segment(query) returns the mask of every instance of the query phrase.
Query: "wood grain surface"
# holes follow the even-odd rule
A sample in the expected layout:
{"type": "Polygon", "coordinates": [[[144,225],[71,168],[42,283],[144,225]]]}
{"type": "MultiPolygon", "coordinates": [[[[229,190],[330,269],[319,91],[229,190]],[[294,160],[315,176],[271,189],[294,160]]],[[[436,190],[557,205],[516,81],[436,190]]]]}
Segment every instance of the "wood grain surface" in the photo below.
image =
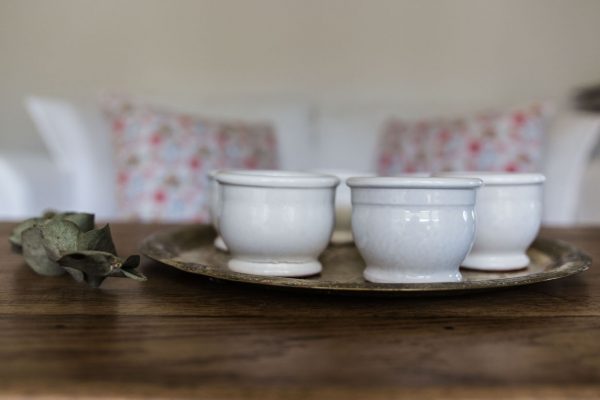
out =
{"type": "MultiPolygon", "coordinates": [[[[66,277],[48,278],[38,276],[24,264],[21,257],[10,253],[7,240],[12,224],[0,224],[0,398],[142,398],[281,399],[334,398],[338,399],[391,398],[594,398],[600,396],[600,273],[594,264],[586,273],[562,280],[501,291],[443,298],[359,298],[273,291],[244,285],[212,281],[145,260],[141,270],[150,278],[145,284],[123,279],[108,279],[101,289],[91,289],[66,277]]],[[[600,228],[544,229],[541,236],[566,240],[588,252],[595,259],[600,261],[600,228]]],[[[111,226],[120,254],[135,253],[139,242],[149,234],[168,227],[156,225],[124,224],[111,226]]]]}

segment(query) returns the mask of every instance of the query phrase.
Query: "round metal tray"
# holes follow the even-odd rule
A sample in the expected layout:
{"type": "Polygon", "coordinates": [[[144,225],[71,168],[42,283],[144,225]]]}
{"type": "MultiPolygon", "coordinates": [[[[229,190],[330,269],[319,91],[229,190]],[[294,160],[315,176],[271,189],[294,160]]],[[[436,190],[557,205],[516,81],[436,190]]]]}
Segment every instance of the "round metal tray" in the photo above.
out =
{"type": "Polygon", "coordinates": [[[140,251],[149,258],[184,271],[223,280],[276,288],[346,294],[381,295],[445,295],[526,285],[563,278],[587,270],[591,263],[590,257],[580,250],[564,242],[542,238],[538,238],[528,250],[531,262],[527,268],[516,271],[502,272],[480,272],[465,269],[461,270],[463,277],[461,282],[435,283],[379,284],[366,282],[361,275],[365,265],[358,251],[352,244],[344,245],[330,245],[320,257],[324,269],[321,274],[306,278],[267,277],[238,273],[228,270],[227,265],[230,255],[214,248],[213,243],[215,232],[210,225],[194,225],[155,234],[145,239],[141,246],[140,251]]]}

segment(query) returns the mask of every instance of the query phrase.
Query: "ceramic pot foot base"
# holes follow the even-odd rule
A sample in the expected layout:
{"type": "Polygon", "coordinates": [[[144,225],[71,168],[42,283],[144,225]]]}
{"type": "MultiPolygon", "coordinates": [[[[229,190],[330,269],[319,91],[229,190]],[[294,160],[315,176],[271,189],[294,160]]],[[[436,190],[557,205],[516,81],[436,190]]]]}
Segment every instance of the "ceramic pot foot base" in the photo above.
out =
{"type": "Polygon", "coordinates": [[[375,283],[427,283],[450,282],[460,282],[462,279],[461,273],[457,271],[455,272],[440,272],[432,274],[420,275],[416,273],[409,273],[397,271],[391,271],[387,269],[371,266],[367,266],[363,273],[365,280],[375,283]]]}
{"type": "Polygon", "coordinates": [[[235,272],[256,275],[267,276],[290,277],[302,277],[314,275],[320,273],[322,269],[322,266],[320,262],[315,260],[310,260],[298,262],[268,262],[252,261],[240,259],[231,259],[228,263],[228,268],[235,272]]]}
{"type": "Polygon", "coordinates": [[[519,253],[511,253],[513,254],[499,255],[473,254],[469,254],[465,259],[461,265],[464,268],[485,271],[508,271],[521,269],[525,268],[529,265],[530,261],[529,257],[525,254],[519,253]]]}

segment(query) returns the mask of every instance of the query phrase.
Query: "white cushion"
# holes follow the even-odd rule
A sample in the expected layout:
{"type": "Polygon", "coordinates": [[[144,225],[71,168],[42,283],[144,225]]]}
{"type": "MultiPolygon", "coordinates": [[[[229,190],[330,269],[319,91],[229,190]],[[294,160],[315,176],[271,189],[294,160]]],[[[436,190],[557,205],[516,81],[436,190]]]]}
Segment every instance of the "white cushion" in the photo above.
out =
{"type": "Polygon", "coordinates": [[[278,99],[242,98],[226,99],[205,99],[181,101],[176,101],[160,98],[145,97],[138,101],[163,107],[169,110],[188,113],[196,116],[221,119],[241,119],[250,122],[263,121],[274,125],[279,145],[281,169],[296,170],[309,169],[314,165],[315,141],[313,122],[311,118],[314,110],[306,103],[298,100],[278,99]]]}

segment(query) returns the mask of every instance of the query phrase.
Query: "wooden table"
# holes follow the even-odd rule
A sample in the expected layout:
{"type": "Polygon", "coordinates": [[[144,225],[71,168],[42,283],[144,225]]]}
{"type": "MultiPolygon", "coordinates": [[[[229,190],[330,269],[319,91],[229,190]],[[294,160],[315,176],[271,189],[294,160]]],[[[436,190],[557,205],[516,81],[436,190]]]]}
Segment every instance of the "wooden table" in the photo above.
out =
{"type": "MultiPolygon", "coordinates": [[[[341,399],[388,398],[401,396],[431,398],[567,398],[600,396],[600,269],[595,265],[584,274],[553,282],[502,291],[444,298],[356,298],[281,292],[227,283],[220,283],[145,261],[141,270],[150,278],[146,284],[124,279],[109,279],[99,291],[77,284],[68,277],[46,278],[35,275],[18,256],[10,253],[7,238],[12,225],[0,223],[0,397],[41,396],[46,398],[81,397],[182,397],[274,399],[337,398],[341,399]]],[[[578,246],[600,261],[600,228],[544,229],[543,236],[564,239],[578,246]]],[[[117,247],[123,255],[133,253],[141,239],[165,226],[113,225],[117,247]]]]}

